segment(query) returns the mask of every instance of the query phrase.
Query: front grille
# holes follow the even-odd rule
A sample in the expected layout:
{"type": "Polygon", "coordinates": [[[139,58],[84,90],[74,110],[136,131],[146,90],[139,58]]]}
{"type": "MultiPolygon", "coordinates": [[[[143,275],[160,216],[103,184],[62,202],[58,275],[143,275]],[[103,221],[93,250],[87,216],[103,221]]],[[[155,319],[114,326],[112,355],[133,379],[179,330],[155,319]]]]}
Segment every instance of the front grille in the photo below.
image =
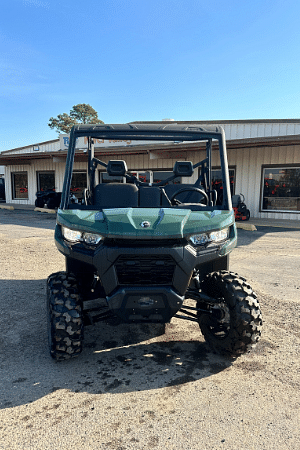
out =
{"type": "Polygon", "coordinates": [[[130,248],[135,247],[150,247],[154,248],[161,247],[165,248],[168,247],[177,247],[179,246],[184,247],[187,243],[187,239],[129,239],[107,238],[105,240],[105,245],[111,247],[122,247],[122,248],[126,247],[130,248]]]}
{"type": "Polygon", "coordinates": [[[175,262],[171,256],[167,255],[137,256],[135,255],[123,255],[118,258],[115,264],[119,285],[171,285],[175,268],[175,262]]]}

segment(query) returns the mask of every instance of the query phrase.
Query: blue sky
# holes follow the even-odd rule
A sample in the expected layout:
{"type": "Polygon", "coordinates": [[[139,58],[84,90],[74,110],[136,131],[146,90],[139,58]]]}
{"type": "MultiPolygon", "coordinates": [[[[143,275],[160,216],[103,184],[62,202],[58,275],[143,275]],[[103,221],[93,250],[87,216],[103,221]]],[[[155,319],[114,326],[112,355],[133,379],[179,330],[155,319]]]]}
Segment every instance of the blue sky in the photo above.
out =
{"type": "Polygon", "coordinates": [[[47,126],[49,118],[64,112],[68,113],[74,104],[87,103],[95,108],[100,118],[107,123],[120,123],[138,120],[160,120],[168,117],[177,120],[215,120],[277,118],[299,118],[300,33],[299,28],[300,4],[298,0],[206,1],[198,0],[63,0],[4,0],[1,6],[0,27],[0,151],[57,138],[57,133],[47,126]]]}

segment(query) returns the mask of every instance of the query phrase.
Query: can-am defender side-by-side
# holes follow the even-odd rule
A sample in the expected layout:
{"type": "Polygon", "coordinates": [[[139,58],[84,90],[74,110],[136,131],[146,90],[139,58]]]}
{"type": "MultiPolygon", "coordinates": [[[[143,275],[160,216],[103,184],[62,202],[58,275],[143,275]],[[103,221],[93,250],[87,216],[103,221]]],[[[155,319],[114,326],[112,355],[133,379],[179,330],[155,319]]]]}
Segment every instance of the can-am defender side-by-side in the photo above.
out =
{"type": "Polygon", "coordinates": [[[47,281],[47,305],[50,354],[57,361],[80,355],[83,347],[84,326],[113,316],[126,323],[166,323],[175,317],[197,322],[204,337],[213,350],[225,355],[236,357],[248,351],[259,340],[262,324],[260,308],[256,295],[245,279],[229,271],[229,255],[237,243],[236,227],[231,201],[224,129],[218,126],[193,126],[136,124],[114,125],[77,125],[72,128],[66,166],[64,184],[55,233],[56,247],[66,258],[66,271],[51,274],[47,281]],[[111,160],[105,163],[96,158],[94,152],[94,139],[108,140],[155,141],[195,143],[205,156],[200,162],[180,161],[175,162],[172,176],[158,183],[148,183],[140,180],[127,170],[126,163],[121,160],[111,160]],[[69,200],[76,141],[83,137],[87,138],[88,185],[81,202],[73,203],[69,200]],[[211,173],[212,157],[217,155],[222,169],[223,196],[221,206],[217,200],[217,193],[212,187],[211,173]],[[124,183],[97,183],[98,169],[105,168],[109,177],[124,177],[124,183]],[[86,307],[91,299],[105,299],[105,303],[96,310],[86,307]],[[177,184],[176,180],[184,180],[193,179],[194,184],[177,184]]]}

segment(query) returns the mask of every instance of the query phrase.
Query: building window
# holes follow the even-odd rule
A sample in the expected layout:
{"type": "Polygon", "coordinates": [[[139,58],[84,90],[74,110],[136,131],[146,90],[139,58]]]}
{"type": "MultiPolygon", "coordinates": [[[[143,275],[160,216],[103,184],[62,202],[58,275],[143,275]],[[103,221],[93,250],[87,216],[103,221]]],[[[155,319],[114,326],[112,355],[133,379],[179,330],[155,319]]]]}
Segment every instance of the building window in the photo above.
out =
{"type": "Polygon", "coordinates": [[[18,173],[12,173],[12,187],[13,199],[28,199],[28,176],[27,172],[20,172],[18,173]]]}
{"type": "Polygon", "coordinates": [[[53,172],[47,171],[49,172],[38,172],[37,175],[37,183],[38,191],[44,191],[51,190],[55,191],[55,174],[54,170],[53,172]]]}
{"type": "Polygon", "coordinates": [[[121,176],[111,176],[107,174],[109,173],[103,172],[99,172],[100,178],[100,183],[124,183],[125,181],[125,177],[121,176]]]}
{"type": "Polygon", "coordinates": [[[281,166],[281,167],[276,166],[270,167],[263,167],[262,182],[263,190],[262,188],[261,210],[264,211],[288,211],[293,212],[300,211],[300,166],[296,167],[281,166]]]}
{"type": "MultiPolygon", "coordinates": [[[[142,170],[132,170],[129,174],[136,176],[139,181],[149,183],[157,183],[165,180],[173,175],[173,171],[166,171],[160,170],[162,171],[142,170]]],[[[124,183],[129,181],[125,177],[119,176],[114,177],[110,176],[105,172],[100,172],[100,183],[106,183],[111,182],[124,183]]],[[[170,184],[181,184],[181,177],[178,177],[168,183],[170,184]]]]}
{"type": "Polygon", "coordinates": [[[73,172],[72,176],[71,187],[70,191],[73,194],[78,198],[80,199],[84,197],[84,191],[87,187],[87,176],[86,172],[73,172]]]}
{"type": "MultiPolygon", "coordinates": [[[[140,170],[137,171],[132,171],[131,173],[137,177],[139,181],[149,183],[154,183],[152,184],[158,183],[165,180],[173,175],[173,171],[166,171],[162,170],[158,171],[146,170],[147,171],[140,170]]],[[[180,184],[181,182],[181,177],[179,177],[167,183],[170,184],[180,184]]]]}
{"type": "MultiPolygon", "coordinates": [[[[221,169],[217,168],[216,169],[212,169],[212,188],[216,190],[217,194],[217,204],[222,204],[223,194],[222,173],[221,169]]],[[[235,168],[229,168],[229,172],[230,188],[231,196],[234,195],[235,191],[235,168]]]]}
{"type": "Polygon", "coordinates": [[[151,172],[147,171],[138,171],[136,172],[131,172],[131,174],[137,177],[139,181],[149,183],[151,182],[151,172]]]}
{"type": "MultiPolygon", "coordinates": [[[[173,175],[174,175],[173,171],[153,171],[153,183],[157,183],[165,180],[173,175]]],[[[174,179],[171,181],[167,183],[169,184],[181,184],[181,177],[178,177],[174,179]]]]}

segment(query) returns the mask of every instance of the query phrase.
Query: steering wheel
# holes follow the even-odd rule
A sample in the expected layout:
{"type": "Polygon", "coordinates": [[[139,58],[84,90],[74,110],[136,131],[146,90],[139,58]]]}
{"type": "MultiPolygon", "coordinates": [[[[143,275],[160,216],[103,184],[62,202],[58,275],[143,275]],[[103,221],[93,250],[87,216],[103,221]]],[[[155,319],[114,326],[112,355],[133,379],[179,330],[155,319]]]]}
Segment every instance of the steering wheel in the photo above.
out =
{"type": "Polygon", "coordinates": [[[176,192],[174,193],[170,199],[170,202],[174,205],[175,203],[176,205],[175,200],[178,202],[180,201],[175,198],[175,197],[181,193],[189,191],[194,191],[199,193],[204,197],[205,201],[205,205],[207,205],[209,204],[209,200],[207,195],[205,191],[199,188],[198,188],[191,186],[192,187],[187,187],[180,189],[176,192]]]}

